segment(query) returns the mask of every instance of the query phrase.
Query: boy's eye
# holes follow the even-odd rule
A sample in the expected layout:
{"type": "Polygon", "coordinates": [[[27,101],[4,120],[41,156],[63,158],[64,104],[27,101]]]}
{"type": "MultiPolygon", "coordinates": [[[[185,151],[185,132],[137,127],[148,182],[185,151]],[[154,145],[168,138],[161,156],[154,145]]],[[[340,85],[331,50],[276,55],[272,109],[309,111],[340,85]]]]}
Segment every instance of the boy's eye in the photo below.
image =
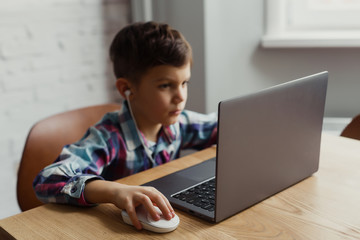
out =
{"type": "Polygon", "coordinates": [[[181,84],[184,86],[189,84],[189,81],[185,81],[181,84]]]}
{"type": "MultiPolygon", "coordinates": [[[[160,84],[159,87],[160,89],[164,89],[176,87],[177,86],[176,84],[168,83],[162,83],[164,84],[160,84]]],[[[183,86],[184,86],[188,85],[189,81],[184,81],[180,84],[183,86]]]]}
{"type": "Polygon", "coordinates": [[[167,84],[163,84],[159,85],[159,88],[163,88],[162,89],[170,87],[170,84],[166,83],[167,84]]]}

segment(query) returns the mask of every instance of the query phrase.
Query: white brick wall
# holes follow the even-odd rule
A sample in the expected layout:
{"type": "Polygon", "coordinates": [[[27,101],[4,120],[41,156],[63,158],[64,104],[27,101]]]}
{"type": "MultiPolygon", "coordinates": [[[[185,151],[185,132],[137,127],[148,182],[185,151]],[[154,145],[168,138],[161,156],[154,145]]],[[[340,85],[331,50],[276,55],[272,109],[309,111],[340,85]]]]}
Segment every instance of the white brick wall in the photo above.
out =
{"type": "Polygon", "coordinates": [[[108,54],[109,45],[115,33],[122,27],[130,21],[130,0],[11,0],[9,1],[0,1],[0,162],[1,166],[0,179],[0,219],[19,212],[16,199],[16,174],[18,165],[27,134],[33,124],[44,117],[60,112],[85,106],[110,102],[118,99],[114,86],[114,78],[109,65],[108,54]]]}

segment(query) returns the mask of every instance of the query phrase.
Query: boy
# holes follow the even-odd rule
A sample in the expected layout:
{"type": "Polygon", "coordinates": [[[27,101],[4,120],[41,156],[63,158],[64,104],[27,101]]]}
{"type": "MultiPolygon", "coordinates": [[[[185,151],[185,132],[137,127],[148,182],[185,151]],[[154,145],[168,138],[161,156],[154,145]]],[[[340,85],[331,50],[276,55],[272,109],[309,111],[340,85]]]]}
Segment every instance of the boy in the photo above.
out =
{"type": "Polygon", "coordinates": [[[35,179],[33,184],[37,197],[44,202],[54,202],[86,206],[101,203],[112,203],[118,207],[127,211],[134,226],[138,229],[143,228],[137,218],[135,208],[142,203],[155,221],[160,219],[153,205],[157,205],[167,220],[171,219],[174,215],[174,211],[169,202],[159,191],[150,187],[125,185],[112,181],[176,159],[181,149],[188,148],[202,149],[216,143],[217,123],[216,114],[204,115],[184,110],[187,97],[187,85],[190,79],[192,60],[192,50],[189,44],[180,33],[167,25],[153,22],[130,24],[120,31],[115,37],[110,48],[110,54],[116,79],[116,87],[125,100],[120,111],[106,114],[101,121],[89,129],[83,138],[74,144],[65,146],[60,155],[54,163],[42,170],[35,179]]]}

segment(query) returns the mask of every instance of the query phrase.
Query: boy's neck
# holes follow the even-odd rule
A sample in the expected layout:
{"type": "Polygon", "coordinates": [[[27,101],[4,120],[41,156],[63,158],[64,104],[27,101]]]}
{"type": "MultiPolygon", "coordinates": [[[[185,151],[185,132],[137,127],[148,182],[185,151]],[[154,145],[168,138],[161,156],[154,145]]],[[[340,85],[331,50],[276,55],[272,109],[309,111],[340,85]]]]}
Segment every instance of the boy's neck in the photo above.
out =
{"type": "Polygon", "coordinates": [[[134,122],[135,120],[139,131],[145,136],[146,140],[154,142],[158,142],[157,141],[158,134],[162,127],[162,125],[158,123],[154,124],[153,124],[149,122],[139,120],[143,118],[139,117],[140,114],[137,112],[135,108],[131,108],[133,109],[133,114],[134,122]]]}
{"type": "Polygon", "coordinates": [[[139,126],[139,129],[143,134],[148,141],[157,142],[157,140],[158,134],[162,126],[160,125],[156,126],[147,128],[143,128],[139,126]]]}

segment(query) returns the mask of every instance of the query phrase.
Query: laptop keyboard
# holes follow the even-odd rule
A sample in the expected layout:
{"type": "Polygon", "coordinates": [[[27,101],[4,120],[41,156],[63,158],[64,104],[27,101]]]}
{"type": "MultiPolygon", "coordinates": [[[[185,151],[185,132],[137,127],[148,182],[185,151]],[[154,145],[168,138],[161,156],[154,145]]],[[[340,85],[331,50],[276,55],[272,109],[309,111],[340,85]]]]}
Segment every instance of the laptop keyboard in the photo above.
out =
{"type": "Polygon", "coordinates": [[[184,190],[173,195],[171,196],[173,197],[191,204],[209,211],[212,212],[215,210],[215,178],[212,178],[208,180],[192,187],[184,190]]]}

